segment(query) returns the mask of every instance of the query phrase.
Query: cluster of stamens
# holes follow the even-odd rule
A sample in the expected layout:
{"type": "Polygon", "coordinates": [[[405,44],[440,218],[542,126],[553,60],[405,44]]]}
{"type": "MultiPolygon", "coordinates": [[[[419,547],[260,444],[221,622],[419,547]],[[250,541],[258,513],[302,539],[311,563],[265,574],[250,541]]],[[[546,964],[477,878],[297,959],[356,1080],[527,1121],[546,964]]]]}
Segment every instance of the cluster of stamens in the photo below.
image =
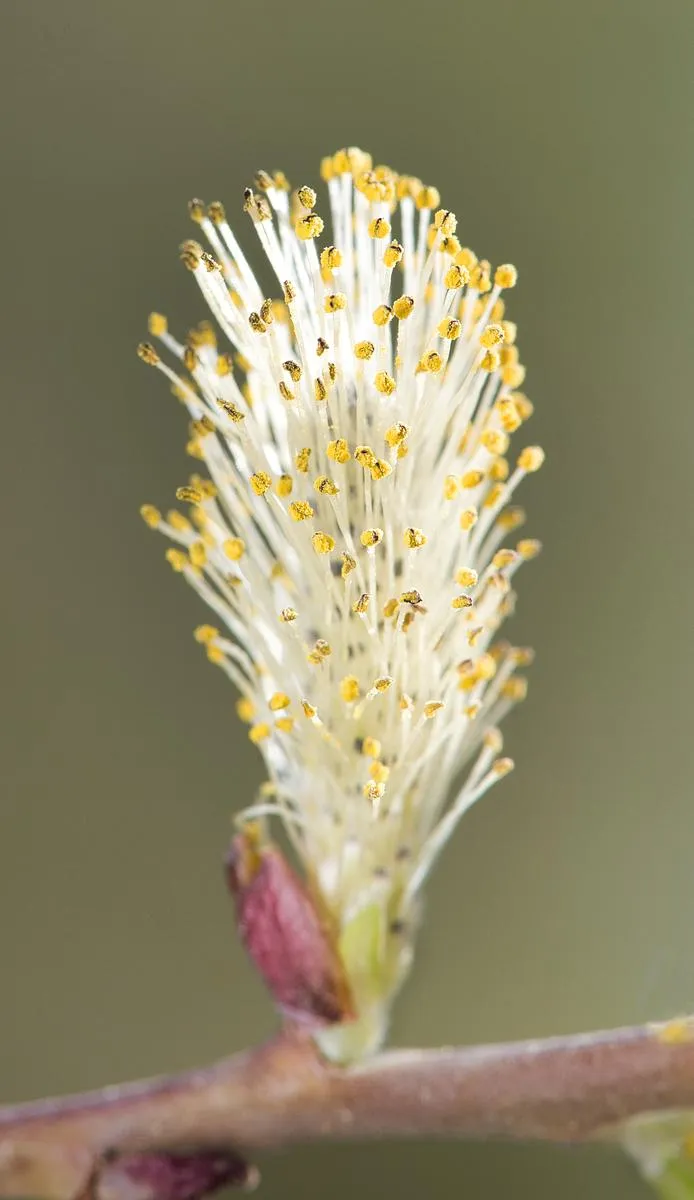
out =
{"type": "Polygon", "coordinates": [[[437,189],[373,164],[369,156],[351,148],[323,161],[332,222],[330,241],[312,187],[290,191],[284,175],[260,172],[243,205],[278,281],[279,298],[265,297],[219,203],[191,202],[190,213],[209,247],[187,240],[181,252],[214,317],[177,341],[161,314],[150,316],[150,332],[166,354],[144,342],[139,355],[165,375],[190,415],[188,451],[200,466],[176,495],[186,511],[142,507],[143,519],[171,539],[167,559],[213,610],[215,623],[198,626],[195,637],[241,693],[236,709],[264,756],[270,780],[243,819],[279,814],[329,909],[343,925],[364,903],[382,903],[393,928],[402,927],[436,856],[464,811],[513,765],[501,752],[498,724],[510,706],[524,696],[530,652],[496,640],[497,628],[513,607],[515,571],[540,550],[536,540],[514,537],[525,515],[509,501],[522,478],[542,465],[542,450],[530,444],[510,456],[510,437],[530,416],[513,323],[507,320],[501,293],[517,282],[513,266],[492,267],[459,242],[454,214],[441,206],[437,189]],[[452,781],[466,762],[469,770],[459,794],[451,796],[452,781]]]}

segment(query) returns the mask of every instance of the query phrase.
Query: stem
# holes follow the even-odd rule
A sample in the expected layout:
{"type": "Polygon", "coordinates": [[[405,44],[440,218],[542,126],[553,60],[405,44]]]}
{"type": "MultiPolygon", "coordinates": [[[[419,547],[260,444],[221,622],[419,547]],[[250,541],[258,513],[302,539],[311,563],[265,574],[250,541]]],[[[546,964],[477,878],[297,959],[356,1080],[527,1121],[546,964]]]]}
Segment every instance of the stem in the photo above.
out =
{"type": "MultiPolygon", "coordinates": [[[[308,1033],[286,1032],[263,1046],[186,1074],[108,1088],[90,1094],[0,1108],[0,1197],[32,1196],[36,1200],[75,1200],[99,1164],[152,1153],[238,1153],[302,1142],[389,1137],[497,1137],[568,1142],[603,1138],[628,1118],[647,1112],[694,1108],[694,1033],[689,1022],[674,1023],[499,1045],[385,1053],[358,1067],[340,1069],[323,1061],[308,1033]]],[[[120,1194],[106,1165],[93,1190],[100,1200],[120,1194]]]]}

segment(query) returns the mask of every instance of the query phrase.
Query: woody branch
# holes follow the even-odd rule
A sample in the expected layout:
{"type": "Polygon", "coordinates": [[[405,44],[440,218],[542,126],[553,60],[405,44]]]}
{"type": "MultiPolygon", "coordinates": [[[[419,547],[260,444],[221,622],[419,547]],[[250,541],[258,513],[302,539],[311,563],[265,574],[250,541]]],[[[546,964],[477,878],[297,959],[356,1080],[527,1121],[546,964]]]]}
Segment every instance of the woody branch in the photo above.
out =
{"type": "Polygon", "coordinates": [[[563,1142],[601,1139],[622,1122],[641,1113],[694,1107],[694,1038],[688,1021],[499,1045],[385,1053],[365,1065],[345,1069],[326,1064],[308,1034],[289,1030],[263,1046],[186,1074],[108,1088],[98,1092],[0,1109],[0,1197],[32,1196],[37,1200],[73,1200],[87,1191],[98,1200],[190,1195],[192,1190],[160,1183],[159,1168],[181,1156],[189,1171],[201,1171],[206,1184],[253,1182],[253,1172],[244,1165],[246,1156],[262,1149],[323,1140],[417,1137],[538,1139],[563,1142]]]}

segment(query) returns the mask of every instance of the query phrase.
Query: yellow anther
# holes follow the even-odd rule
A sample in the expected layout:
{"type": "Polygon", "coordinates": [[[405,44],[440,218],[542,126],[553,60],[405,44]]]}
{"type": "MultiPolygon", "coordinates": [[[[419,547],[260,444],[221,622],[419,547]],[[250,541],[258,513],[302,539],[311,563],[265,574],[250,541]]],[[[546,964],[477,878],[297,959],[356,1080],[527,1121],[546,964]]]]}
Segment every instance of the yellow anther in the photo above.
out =
{"type": "Polygon", "coordinates": [[[290,623],[296,620],[298,616],[297,612],[294,608],[286,607],[280,611],[279,616],[280,621],[284,623],[290,623]]]}
{"type": "Polygon", "coordinates": [[[455,573],[455,582],[460,586],[464,588],[474,588],[478,582],[478,572],[470,568],[463,568],[455,573]]]}
{"type": "Polygon", "coordinates": [[[381,741],[371,736],[365,736],[361,745],[361,751],[364,756],[376,759],[381,755],[381,741]]]}
{"type": "Polygon", "coordinates": [[[339,685],[340,696],[345,703],[354,703],[359,699],[360,693],[360,689],[358,679],[352,675],[348,675],[343,678],[339,685]]]}
{"type": "Polygon", "coordinates": [[[151,335],[157,337],[161,337],[167,333],[168,327],[168,322],[166,316],[156,312],[149,313],[148,324],[148,330],[151,335]]]}
{"type": "Polygon", "coordinates": [[[275,728],[284,733],[288,733],[293,730],[295,722],[291,716],[284,716],[275,720],[275,728]]]}
{"type": "Polygon", "coordinates": [[[494,282],[496,286],[505,289],[513,288],[517,282],[517,269],[511,264],[502,264],[496,268],[494,276],[494,282]]]}
{"type": "Polygon", "coordinates": [[[408,295],[402,295],[393,301],[392,308],[394,314],[397,319],[402,321],[408,318],[414,309],[415,302],[412,296],[408,295]]]}
{"type": "Polygon", "coordinates": [[[402,259],[404,251],[402,245],[394,239],[384,252],[383,259],[384,263],[388,268],[392,268],[398,264],[402,259]]]}
{"type": "Polygon", "coordinates": [[[196,642],[203,645],[207,645],[216,640],[220,635],[220,631],[216,628],[208,624],[202,624],[195,628],[194,635],[196,642]]]}
{"type": "Polygon", "coordinates": [[[527,696],[528,684],[527,679],[521,676],[513,676],[503,684],[501,691],[502,696],[513,701],[518,702],[522,701],[527,696]]]}
{"type": "Polygon", "coordinates": [[[297,197],[301,205],[308,209],[314,209],[317,199],[316,192],[310,186],[302,186],[297,191],[297,197]]]}
{"type": "Polygon", "coordinates": [[[480,370],[491,373],[498,369],[500,365],[500,358],[497,349],[488,349],[482,358],[479,365],[480,370]]]}
{"type": "Polygon", "coordinates": [[[290,376],[293,382],[299,382],[302,376],[302,371],[300,366],[293,360],[289,359],[282,363],[283,368],[290,376]]]}
{"type": "Polygon", "coordinates": [[[525,421],[531,417],[534,411],[534,406],[527,396],[517,391],[512,394],[512,399],[522,420],[525,421]]]}
{"type": "Polygon", "coordinates": [[[492,564],[498,571],[512,565],[516,561],[518,556],[516,551],[508,548],[502,548],[496,552],[492,559],[492,564]]]}
{"type": "Polygon", "coordinates": [[[190,564],[188,557],[183,551],[173,548],[168,548],[165,555],[166,559],[176,572],[183,572],[190,564]]]}
{"type": "Polygon", "coordinates": [[[191,436],[198,438],[203,438],[214,432],[215,426],[211,419],[205,413],[201,418],[191,421],[190,426],[190,430],[191,436]]]}
{"type": "Polygon", "coordinates": [[[368,226],[368,232],[370,237],[374,239],[384,239],[390,232],[390,224],[383,217],[379,217],[372,220],[368,226]]]}
{"type": "Polygon", "coordinates": [[[492,769],[495,775],[499,777],[503,777],[512,771],[515,765],[513,760],[508,757],[496,759],[493,765],[492,769]]]}
{"type": "Polygon", "coordinates": [[[497,404],[497,410],[504,431],[510,434],[520,427],[523,419],[520,412],[516,401],[509,397],[502,397],[497,404]]]}
{"type": "Polygon", "coordinates": [[[253,311],[249,314],[248,321],[251,328],[256,334],[264,334],[267,330],[267,324],[258,313],[253,311]]]}
{"type": "Polygon", "coordinates": [[[430,351],[422,356],[419,361],[417,367],[417,371],[435,374],[441,371],[443,365],[443,361],[440,355],[434,351],[430,351]]]}
{"type": "Polygon", "coordinates": [[[263,496],[270,488],[272,481],[270,475],[263,471],[260,471],[253,474],[250,478],[251,487],[256,496],[263,496]]]}
{"type": "Polygon", "coordinates": [[[497,516],[496,522],[497,526],[507,531],[512,531],[518,528],[524,524],[526,519],[526,514],[524,509],[519,506],[510,506],[497,516]]]}
{"type": "Polygon", "coordinates": [[[499,506],[503,501],[507,494],[507,490],[502,482],[495,482],[489,489],[484,499],[484,508],[494,508],[499,506]]]}
{"type": "Polygon", "coordinates": [[[427,542],[427,537],[421,529],[413,527],[409,527],[404,530],[403,540],[406,547],[410,549],[422,548],[427,542]]]}
{"type": "Polygon", "coordinates": [[[489,681],[495,676],[497,669],[497,663],[494,657],[488,653],[482,653],[475,664],[475,669],[478,679],[485,681],[489,681]]]}
{"type": "Polygon", "coordinates": [[[517,335],[517,326],[513,321],[504,320],[500,322],[504,335],[504,344],[509,347],[515,344],[517,335]]]}
{"type": "Polygon", "coordinates": [[[380,801],[385,793],[385,784],[372,781],[364,785],[363,792],[365,798],[373,803],[380,801]]]}
{"type": "Polygon", "coordinates": [[[363,360],[367,360],[371,358],[375,351],[375,347],[373,343],[369,341],[359,341],[354,348],[354,352],[357,359],[363,360]]]}
{"type": "Polygon", "coordinates": [[[472,598],[464,593],[453,598],[451,603],[451,607],[456,610],[461,610],[471,608],[473,604],[472,598]]]}
{"type": "Polygon", "coordinates": [[[225,352],[217,356],[216,364],[215,368],[216,372],[219,377],[225,377],[233,374],[234,362],[232,355],[225,352]]]}
{"type": "Polygon", "coordinates": [[[297,470],[301,473],[308,474],[311,451],[311,447],[304,447],[298,451],[295,457],[295,465],[297,470]]]}
{"type": "Polygon", "coordinates": [[[542,548],[540,540],[527,538],[519,541],[516,547],[517,553],[525,560],[529,560],[538,556],[542,548]]]}
{"type": "Polygon", "coordinates": [[[284,498],[288,497],[291,493],[293,489],[293,480],[291,476],[287,474],[283,474],[278,477],[276,484],[276,492],[279,497],[284,498]]]}
{"type": "Polygon", "coordinates": [[[480,294],[484,294],[491,289],[490,268],[490,263],[486,260],[481,260],[471,269],[470,278],[470,283],[471,287],[477,290],[480,294]]]}
{"type": "Polygon", "coordinates": [[[363,531],[360,535],[360,541],[362,545],[367,548],[372,548],[376,546],[383,540],[384,534],[383,530],[378,528],[371,528],[363,531]]]}
{"type": "Polygon", "coordinates": [[[534,650],[529,647],[515,647],[512,652],[513,660],[517,666],[527,667],[533,663],[535,656],[534,650]]]}
{"type": "Polygon", "coordinates": [[[408,693],[402,693],[399,699],[399,708],[404,713],[411,713],[414,708],[414,702],[408,693]]]}
{"type": "Polygon", "coordinates": [[[191,439],[186,443],[185,452],[190,456],[199,460],[204,461],[205,456],[201,445],[198,440],[191,439]]]}
{"type": "Polygon", "coordinates": [[[438,332],[440,336],[448,340],[456,340],[460,335],[462,329],[461,322],[454,318],[448,318],[441,321],[438,326],[438,332]]]}
{"type": "Polygon", "coordinates": [[[400,605],[400,601],[395,598],[389,598],[382,607],[383,616],[387,619],[394,617],[398,612],[400,605]]]}
{"type": "Polygon", "coordinates": [[[260,310],[260,319],[267,325],[272,324],[275,318],[273,301],[267,298],[262,304],[260,310]]]}
{"type": "Polygon", "coordinates": [[[327,396],[327,389],[322,379],[316,378],[314,382],[314,399],[319,403],[325,401],[327,396]]]}
{"type": "Polygon", "coordinates": [[[178,501],[194,504],[199,504],[203,499],[203,493],[201,489],[195,486],[184,485],[178,488],[175,494],[178,501]]]}
{"type": "Polygon", "coordinates": [[[314,481],[314,489],[319,493],[324,495],[335,496],[339,493],[339,489],[332,479],[324,475],[320,475],[314,481]]]}
{"type": "Polygon", "coordinates": [[[239,561],[242,557],[245,551],[245,543],[241,538],[233,537],[225,540],[222,547],[225,554],[231,561],[239,561]]]}
{"type": "Polygon", "coordinates": [[[324,532],[318,531],[312,537],[312,542],[315,552],[320,555],[324,555],[333,551],[335,547],[335,541],[333,537],[324,532]]]}
{"type": "Polygon", "coordinates": [[[173,509],[168,511],[166,519],[169,524],[175,529],[180,532],[190,532],[192,528],[191,522],[181,513],[177,510],[173,509]]]}
{"type": "Polygon", "coordinates": [[[373,311],[373,320],[376,325],[381,327],[387,325],[393,317],[393,309],[386,304],[381,304],[373,311]]]}
{"type": "Polygon", "coordinates": [[[300,240],[308,240],[318,238],[324,230],[324,222],[316,213],[310,213],[300,218],[296,221],[294,228],[296,233],[300,240]]]}
{"type": "Polygon", "coordinates": [[[160,358],[155,348],[150,343],[142,342],[137,347],[137,354],[140,359],[149,365],[155,365],[160,362],[160,358]]]}
{"type": "Polygon", "coordinates": [[[387,781],[390,774],[390,767],[379,761],[374,761],[369,768],[369,775],[374,782],[378,784],[385,784],[387,781]]]}
{"type": "Polygon", "coordinates": [[[200,264],[203,252],[202,247],[196,241],[188,239],[181,244],[180,251],[180,258],[186,268],[192,272],[196,270],[200,264]]]}
{"type": "Polygon", "coordinates": [[[375,463],[376,457],[371,447],[364,445],[355,447],[354,458],[364,469],[372,467],[375,463]]]}
{"type": "Polygon", "coordinates": [[[397,455],[398,459],[402,459],[407,456],[409,452],[409,448],[408,443],[404,442],[397,448],[397,455]]]}
{"type": "Polygon", "coordinates": [[[298,522],[309,519],[314,515],[314,510],[311,504],[306,501],[293,501],[288,508],[289,513],[293,520],[298,522]]]}
{"type": "Polygon", "coordinates": [[[459,522],[462,530],[467,531],[471,530],[477,522],[478,516],[477,508],[472,507],[466,509],[461,513],[459,522]]]}
{"type": "Polygon", "coordinates": [[[455,498],[458,493],[458,481],[456,476],[452,475],[447,475],[444,480],[443,487],[443,491],[444,499],[451,500],[455,498]]]}
{"type": "Polygon", "coordinates": [[[346,579],[351,572],[356,568],[357,564],[355,559],[344,551],[341,556],[341,560],[342,564],[341,569],[341,575],[343,579],[346,579]]]}
{"type": "Polygon", "coordinates": [[[331,271],[341,267],[343,259],[342,252],[333,245],[323,248],[320,257],[320,264],[324,271],[331,271]]]}
{"type": "Polygon", "coordinates": [[[384,395],[390,395],[396,390],[396,383],[394,378],[386,371],[380,371],[375,375],[374,382],[377,390],[384,395]]]}
{"type": "Polygon", "coordinates": [[[389,446],[393,448],[400,446],[403,443],[409,432],[409,427],[401,422],[397,422],[388,428],[385,433],[384,439],[389,446]]]}
{"type": "Polygon", "coordinates": [[[268,701],[268,706],[273,712],[282,710],[289,707],[291,702],[289,697],[287,694],[280,692],[275,692],[268,701]]]}
{"type": "Polygon", "coordinates": [[[352,605],[352,610],[355,614],[364,615],[368,610],[370,601],[370,597],[367,593],[363,593],[352,605]]]}
{"type": "Polygon", "coordinates": [[[207,553],[205,545],[202,541],[194,541],[189,548],[189,556],[193,566],[200,568],[205,567],[207,560],[207,553]]]}
{"type": "Polygon", "coordinates": [[[206,648],[206,656],[209,662],[215,665],[221,665],[225,660],[225,656],[223,651],[220,646],[208,645],[206,648]]]}
{"type": "Polygon", "coordinates": [[[488,452],[495,455],[501,455],[505,454],[509,444],[509,437],[505,432],[489,429],[482,434],[481,443],[488,452]]]}
{"type": "Polygon", "coordinates": [[[485,328],[480,337],[480,345],[486,348],[491,348],[500,345],[504,340],[504,334],[503,327],[499,324],[491,323],[485,328]]]}
{"type": "Polygon", "coordinates": [[[502,383],[506,386],[512,388],[517,388],[521,386],[525,379],[526,371],[524,366],[519,363],[514,363],[502,368],[501,375],[502,383]]]}
{"type": "Polygon", "coordinates": [[[476,255],[471,249],[464,247],[457,253],[455,260],[455,264],[465,268],[470,272],[477,266],[478,260],[476,255]]]}
{"type": "Polygon", "coordinates": [[[400,601],[414,606],[418,606],[422,604],[422,597],[418,590],[413,589],[402,592],[400,596],[400,601]]]}
{"type": "Polygon", "coordinates": [[[465,489],[473,489],[479,486],[484,480],[484,473],[480,470],[470,470],[461,476],[460,481],[461,487],[465,489]]]}
{"type": "Polygon", "coordinates": [[[436,187],[422,185],[417,192],[415,199],[417,208],[420,209],[437,209],[440,203],[440,193],[436,187]]]}
{"type": "Polygon", "coordinates": [[[376,679],[374,683],[374,688],[381,694],[387,691],[391,686],[393,681],[392,677],[384,676],[376,679]]]}
{"type": "Polygon", "coordinates": [[[326,313],[335,313],[345,309],[347,302],[346,295],[341,292],[336,293],[331,293],[326,295],[324,301],[324,308],[326,313]]]}
{"type": "Polygon", "coordinates": [[[237,700],[235,707],[238,717],[245,723],[251,723],[256,713],[256,705],[247,697],[242,697],[237,700]]]}
{"type": "Polygon", "coordinates": [[[268,738],[271,734],[271,729],[268,723],[262,722],[251,726],[248,735],[249,739],[252,743],[256,744],[268,738]]]}
{"type": "Polygon", "coordinates": [[[435,213],[433,224],[435,229],[439,230],[443,234],[448,236],[455,233],[457,226],[457,219],[455,215],[451,210],[440,209],[435,213]]]}
{"type": "Polygon", "coordinates": [[[428,719],[432,718],[445,707],[444,703],[439,701],[426,702],[423,708],[423,715],[428,719]]]}
{"type": "Polygon", "coordinates": [[[370,468],[370,473],[373,480],[376,481],[383,479],[392,473],[392,467],[388,462],[380,458],[376,458],[370,468]]]}
{"type": "Polygon", "coordinates": [[[305,699],[301,699],[301,707],[306,718],[311,720],[315,718],[317,714],[317,708],[305,699]]]}
{"type": "Polygon", "coordinates": [[[514,365],[519,362],[519,351],[517,345],[505,345],[505,344],[500,347],[500,361],[502,366],[514,365]]]}
{"type": "Polygon", "coordinates": [[[519,468],[527,472],[532,472],[536,471],[542,466],[545,456],[544,452],[540,446],[528,446],[519,455],[517,462],[519,468]]]}
{"type": "Polygon", "coordinates": [[[289,305],[296,299],[296,290],[292,282],[286,279],[283,283],[283,297],[286,304],[289,305]]]}
{"type": "Polygon", "coordinates": [[[454,265],[449,268],[444,277],[444,283],[447,289],[452,290],[458,290],[468,285],[470,276],[468,268],[460,265],[454,265]]]}
{"type": "Polygon", "coordinates": [[[139,512],[142,518],[149,527],[153,529],[157,528],[161,522],[162,518],[161,512],[154,506],[149,504],[141,505],[139,512]]]}
{"type": "Polygon", "coordinates": [[[351,457],[347,441],[344,439],[337,439],[328,443],[326,449],[327,456],[333,461],[343,464],[347,462],[351,457]]]}

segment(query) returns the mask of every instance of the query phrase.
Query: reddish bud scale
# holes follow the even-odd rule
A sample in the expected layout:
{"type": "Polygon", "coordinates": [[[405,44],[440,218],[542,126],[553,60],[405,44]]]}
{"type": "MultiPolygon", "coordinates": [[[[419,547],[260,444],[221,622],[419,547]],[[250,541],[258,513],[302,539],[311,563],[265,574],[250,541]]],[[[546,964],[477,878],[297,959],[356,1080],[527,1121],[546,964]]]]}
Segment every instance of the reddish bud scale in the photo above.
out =
{"type": "Polygon", "coordinates": [[[325,922],[308,891],[277,848],[271,845],[261,846],[254,830],[249,829],[233,839],[225,864],[227,883],[236,901],[239,932],[244,945],[280,1010],[288,1018],[309,1025],[326,1025],[353,1019],[355,1014],[349,986],[339,954],[325,922]]]}
{"type": "Polygon", "coordinates": [[[197,1200],[224,1187],[252,1187],[256,1181],[257,1171],[232,1152],[179,1155],[157,1153],[126,1156],[104,1166],[99,1173],[98,1186],[95,1190],[99,1197],[115,1197],[119,1200],[197,1200]]]}

